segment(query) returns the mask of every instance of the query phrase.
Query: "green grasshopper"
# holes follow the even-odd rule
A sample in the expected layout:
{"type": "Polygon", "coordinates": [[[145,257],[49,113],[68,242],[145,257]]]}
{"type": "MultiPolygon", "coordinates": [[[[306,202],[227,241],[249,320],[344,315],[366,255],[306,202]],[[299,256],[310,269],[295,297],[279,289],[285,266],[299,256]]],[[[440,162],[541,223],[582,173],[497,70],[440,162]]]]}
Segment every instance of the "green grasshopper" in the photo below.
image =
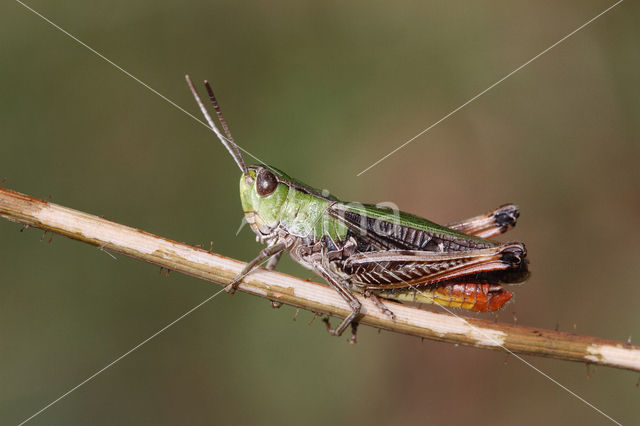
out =
{"type": "Polygon", "coordinates": [[[503,306],[512,296],[501,284],[521,283],[529,276],[525,245],[519,242],[499,243],[487,239],[505,232],[516,224],[519,212],[515,205],[505,205],[489,213],[442,226],[417,216],[380,206],[345,202],[296,180],[276,168],[265,165],[254,165],[247,167],[223,117],[213,92],[206,80],[204,84],[226,137],[220,131],[213,121],[188,76],[187,83],[206,120],[242,171],[239,185],[241,201],[246,220],[260,242],[267,245],[224,290],[233,294],[245,275],[268,258],[267,269],[274,269],[283,253],[287,252],[296,262],[318,274],[350,305],[351,313],[334,330],[326,320],[328,332],[339,337],[351,323],[354,332],[362,305],[353,293],[358,292],[371,299],[380,310],[394,320],[394,315],[382,302],[386,299],[420,304],[431,303],[480,311],[494,311],[503,306]]]}

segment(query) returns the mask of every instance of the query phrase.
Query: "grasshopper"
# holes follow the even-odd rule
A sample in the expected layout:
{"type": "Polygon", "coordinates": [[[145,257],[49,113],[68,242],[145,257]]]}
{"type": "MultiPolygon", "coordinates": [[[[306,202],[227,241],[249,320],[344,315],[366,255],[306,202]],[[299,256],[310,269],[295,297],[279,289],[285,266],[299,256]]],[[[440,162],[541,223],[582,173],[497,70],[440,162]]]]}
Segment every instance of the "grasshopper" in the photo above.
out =
{"type": "Polygon", "coordinates": [[[503,289],[502,284],[522,283],[529,276],[525,245],[519,242],[499,243],[489,240],[515,226],[519,213],[517,206],[509,204],[485,214],[442,226],[420,217],[376,205],[343,202],[328,193],[313,188],[268,165],[246,165],[225,121],[210,85],[205,81],[205,86],[226,138],[220,131],[212,119],[188,76],[186,78],[189,88],[211,128],[232,156],[242,172],[239,184],[241,203],[246,220],[260,242],[267,245],[224,290],[233,294],[243,277],[268,258],[267,269],[274,269],[283,253],[287,252],[295,261],[322,277],[350,306],[352,312],[334,329],[326,322],[329,334],[340,336],[351,323],[354,332],[362,305],[353,292],[360,293],[371,300],[384,314],[394,319],[394,314],[384,304],[383,299],[420,304],[435,304],[484,312],[498,310],[512,297],[512,293],[503,289]]]}

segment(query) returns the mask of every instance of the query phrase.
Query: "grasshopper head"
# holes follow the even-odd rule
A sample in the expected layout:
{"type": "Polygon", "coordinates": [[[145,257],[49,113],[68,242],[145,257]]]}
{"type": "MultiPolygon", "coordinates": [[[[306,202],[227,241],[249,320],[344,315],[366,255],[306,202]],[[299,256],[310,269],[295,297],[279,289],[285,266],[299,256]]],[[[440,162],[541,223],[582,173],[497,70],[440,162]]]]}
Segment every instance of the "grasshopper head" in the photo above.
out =
{"type": "Polygon", "coordinates": [[[240,179],[240,196],[243,210],[246,218],[252,229],[258,236],[270,234],[273,229],[279,224],[280,213],[288,194],[289,188],[287,184],[280,181],[280,173],[274,169],[263,166],[249,166],[246,174],[243,174],[240,179]]]}

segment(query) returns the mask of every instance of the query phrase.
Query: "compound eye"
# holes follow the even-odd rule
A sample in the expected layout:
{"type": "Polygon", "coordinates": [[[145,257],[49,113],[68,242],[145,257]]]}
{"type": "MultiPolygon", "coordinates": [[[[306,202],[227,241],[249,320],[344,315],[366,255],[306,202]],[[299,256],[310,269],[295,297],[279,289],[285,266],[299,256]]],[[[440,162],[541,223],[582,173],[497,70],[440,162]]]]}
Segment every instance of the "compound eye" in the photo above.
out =
{"type": "Polygon", "coordinates": [[[258,174],[256,184],[256,188],[257,192],[260,197],[264,197],[269,195],[274,192],[276,188],[278,183],[275,175],[266,169],[261,169],[258,174]]]}

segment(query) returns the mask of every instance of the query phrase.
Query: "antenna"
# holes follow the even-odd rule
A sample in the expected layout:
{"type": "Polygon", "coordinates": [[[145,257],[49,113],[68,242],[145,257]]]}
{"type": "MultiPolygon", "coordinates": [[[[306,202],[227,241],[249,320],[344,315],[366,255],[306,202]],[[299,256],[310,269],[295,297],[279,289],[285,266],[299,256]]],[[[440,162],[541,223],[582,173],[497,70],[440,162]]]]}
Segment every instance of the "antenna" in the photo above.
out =
{"type": "Polygon", "coordinates": [[[189,87],[205,118],[216,135],[231,155],[245,176],[248,172],[240,152],[231,135],[228,127],[225,121],[209,84],[205,80],[205,85],[215,109],[218,117],[228,138],[225,138],[215,124],[208,112],[197,92],[188,74],[185,78],[189,87]]]}
{"type": "Polygon", "coordinates": [[[214,109],[226,135],[228,139],[235,144],[234,140],[231,134],[228,126],[223,116],[222,112],[216,99],[213,91],[208,81],[205,79],[204,84],[205,86],[214,109]]]}

